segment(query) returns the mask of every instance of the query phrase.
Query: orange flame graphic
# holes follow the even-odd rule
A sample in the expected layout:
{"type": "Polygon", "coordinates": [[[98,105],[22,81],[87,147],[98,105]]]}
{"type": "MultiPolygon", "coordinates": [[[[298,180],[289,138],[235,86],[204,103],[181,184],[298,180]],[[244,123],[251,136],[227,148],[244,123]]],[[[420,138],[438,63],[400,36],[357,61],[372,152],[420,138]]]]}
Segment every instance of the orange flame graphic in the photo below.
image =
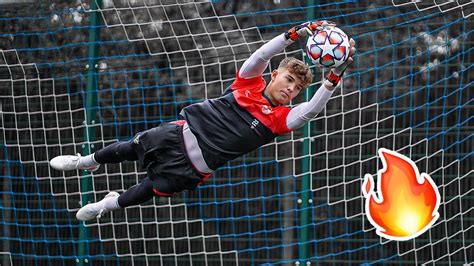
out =
{"type": "Polygon", "coordinates": [[[396,152],[381,147],[378,152],[383,164],[383,169],[378,172],[378,186],[377,192],[374,192],[374,182],[373,177],[369,174],[365,175],[362,191],[366,199],[365,210],[371,224],[377,229],[376,233],[380,236],[393,240],[408,240],[419,236],[431,227],[439,217],[438,208],[440,204],[440,195],[436,185],[433,181],[430,176],[425,173],[420,174],[416,165],[408,158],[396,152]]]}

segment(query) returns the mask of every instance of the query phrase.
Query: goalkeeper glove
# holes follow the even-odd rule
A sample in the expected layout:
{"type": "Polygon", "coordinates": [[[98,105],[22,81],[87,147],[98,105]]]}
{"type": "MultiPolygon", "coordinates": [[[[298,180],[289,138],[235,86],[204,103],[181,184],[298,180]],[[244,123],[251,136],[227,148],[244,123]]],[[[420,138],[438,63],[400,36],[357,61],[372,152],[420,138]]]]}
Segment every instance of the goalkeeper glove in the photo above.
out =
{"type": "Polygon", "coordinates": [[[337,25],[333,22],[324,20],[319,20],[321,21],[313,21],[315,22],[309,21],[304,23],[296,26],[288,30],[285,34],[285,39],[288,40],[295,41],[299,39],[301,37],[306,37],[314,34],[317,30],[321,30],[325,28],[326,27],[333,27],[337,25]]]}
{"type": "Polygon", "coordinates": [[[332,90],[338,86],[343,75],[348,66],[353,62],[353,58],[352,58],[356,51],[355,45],[355,41],[351,38],[349,42],[351,47],[350,50],[348,59],[344,63],[337,67],[333,69],[331,69],[324,82],[326,88],[330,90],[332,90]]]}

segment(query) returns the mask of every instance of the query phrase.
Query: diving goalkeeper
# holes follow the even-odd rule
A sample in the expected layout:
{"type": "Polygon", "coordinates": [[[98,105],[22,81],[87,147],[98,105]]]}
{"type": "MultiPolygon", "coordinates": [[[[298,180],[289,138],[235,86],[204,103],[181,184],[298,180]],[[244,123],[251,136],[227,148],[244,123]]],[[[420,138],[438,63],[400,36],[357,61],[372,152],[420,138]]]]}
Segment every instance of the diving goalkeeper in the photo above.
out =
{"type": "Polygon", "coordinates": [[[193,190],[222,165],[271,141],[277,136],[298,129],[315,116],[322,110],[335,89],[339,84],[345,69],[353,61],[352,57],[355,52],[355,41],[350,40],[351,49],[348,60],[337,68],[331,70],[325,80],[309,101],[291,108],[286,106],[290,101],[311,84],[313,77],[309,68],[305,63],[295,58],[289,57],[282,60],[277,68],[271,72],[271,79],[268,86],[262,76],[272,57],[297,40],[325,27],[330,27],[335,25],[325,20],[301,24],[274,38],[255,51],[244,63],[237,72],[235,81],[219,98],[207,100],[187,106],[180,113],[182,120],[162,124],[157,127],[136,134],[132,140],[116,142],[87,156],[73,155],[58,156],[49,161],[52,167],[61,171],[80,169],[95,171],[103,164],[127,161],[140,161],[147,173],[147,177],[120,195],[116,192],[111,192],[98,202],[85,205],[76,214],[77,219],[84,221],[99,218],[105,213],[118,209],[143,203],[158,195],[168,197],[185,190],[193,190]]]}

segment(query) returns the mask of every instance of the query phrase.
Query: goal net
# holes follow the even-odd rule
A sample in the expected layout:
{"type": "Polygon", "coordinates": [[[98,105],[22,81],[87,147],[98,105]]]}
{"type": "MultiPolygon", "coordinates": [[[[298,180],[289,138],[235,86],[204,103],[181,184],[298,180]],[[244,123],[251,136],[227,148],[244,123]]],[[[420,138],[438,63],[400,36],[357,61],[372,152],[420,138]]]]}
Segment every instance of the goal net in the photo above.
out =
{"type": "MultiPolygon", "coordinates": [[[[468,1],[303,1],[97,0],[80,1],[45,1],[5,3],[0,6],[2,13],[0,47],[0,160],[1,164],[0,265],[38,264],[149,265],[251,265],[255,264],[308,265],[323,263],[344,264],[406,263],[411,264],[469,264],[473,262],[473,107],[473,3],[468,1]],[[253,51],[278,34],[309,19],[331,19],[357,42],[358,52],[339,89],[334,93],[324,110],[304,128],[278,138],[270,144],[228,163],[194,191],[167,198],[157,198],[140,206],[119,210],[86,224],[75,220],[75,212],[84,204],[102,199],[110,191],[123,192],[146,176],[139,164],[132,162],[102,166],[98,172],[76,171],[61,172],[50,168],[48,163],[54,156],[77,153],[88,154],[117,141],[131,139],[136,133],[176,119],[184,106],[219,96],[233,81],[237,70],[253,51]],[[420,171],[429,174],[437,185],[441,196],[438,220],[427,232],[410,241],[392,241],[379,237],[367,219],[361,185],[365,174],[375,175],[383,166],[377,152],[382,147],[396,151],[412,159],[420,171]]],[[[290,46],[274,58],[264,75],[266,81],[281,59],[289,55],[305,61],[304,44],[303,40],[290,46]]],[[[309,99],[325,75],[324,70],[312,67],[316,78],[312,87],[292,101],[292,106],[309,99]]]]}

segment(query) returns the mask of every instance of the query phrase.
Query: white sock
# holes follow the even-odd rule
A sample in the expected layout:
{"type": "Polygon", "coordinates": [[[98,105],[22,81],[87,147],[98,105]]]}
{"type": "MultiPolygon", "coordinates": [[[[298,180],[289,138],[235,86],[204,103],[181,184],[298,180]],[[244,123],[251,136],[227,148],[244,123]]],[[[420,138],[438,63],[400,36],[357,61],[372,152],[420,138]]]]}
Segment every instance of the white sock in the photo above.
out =
{"type": "Polygon", "coordinates": [[[80,161],[80,165],[87,168],[90,167],[100,165],[100,164],[96,162],[94,158],[94,154],[89,154],[91,155],[88,155],[81,157],[80,161]]]}
{"type": "Polygon", "coordinates": [[[104,208],[108,210],[109,211],[118,210],[116,209],[121,209],[121,208],[118,203],[118,198],[120,197],[108,197],[103,199],[104,208]]]}

